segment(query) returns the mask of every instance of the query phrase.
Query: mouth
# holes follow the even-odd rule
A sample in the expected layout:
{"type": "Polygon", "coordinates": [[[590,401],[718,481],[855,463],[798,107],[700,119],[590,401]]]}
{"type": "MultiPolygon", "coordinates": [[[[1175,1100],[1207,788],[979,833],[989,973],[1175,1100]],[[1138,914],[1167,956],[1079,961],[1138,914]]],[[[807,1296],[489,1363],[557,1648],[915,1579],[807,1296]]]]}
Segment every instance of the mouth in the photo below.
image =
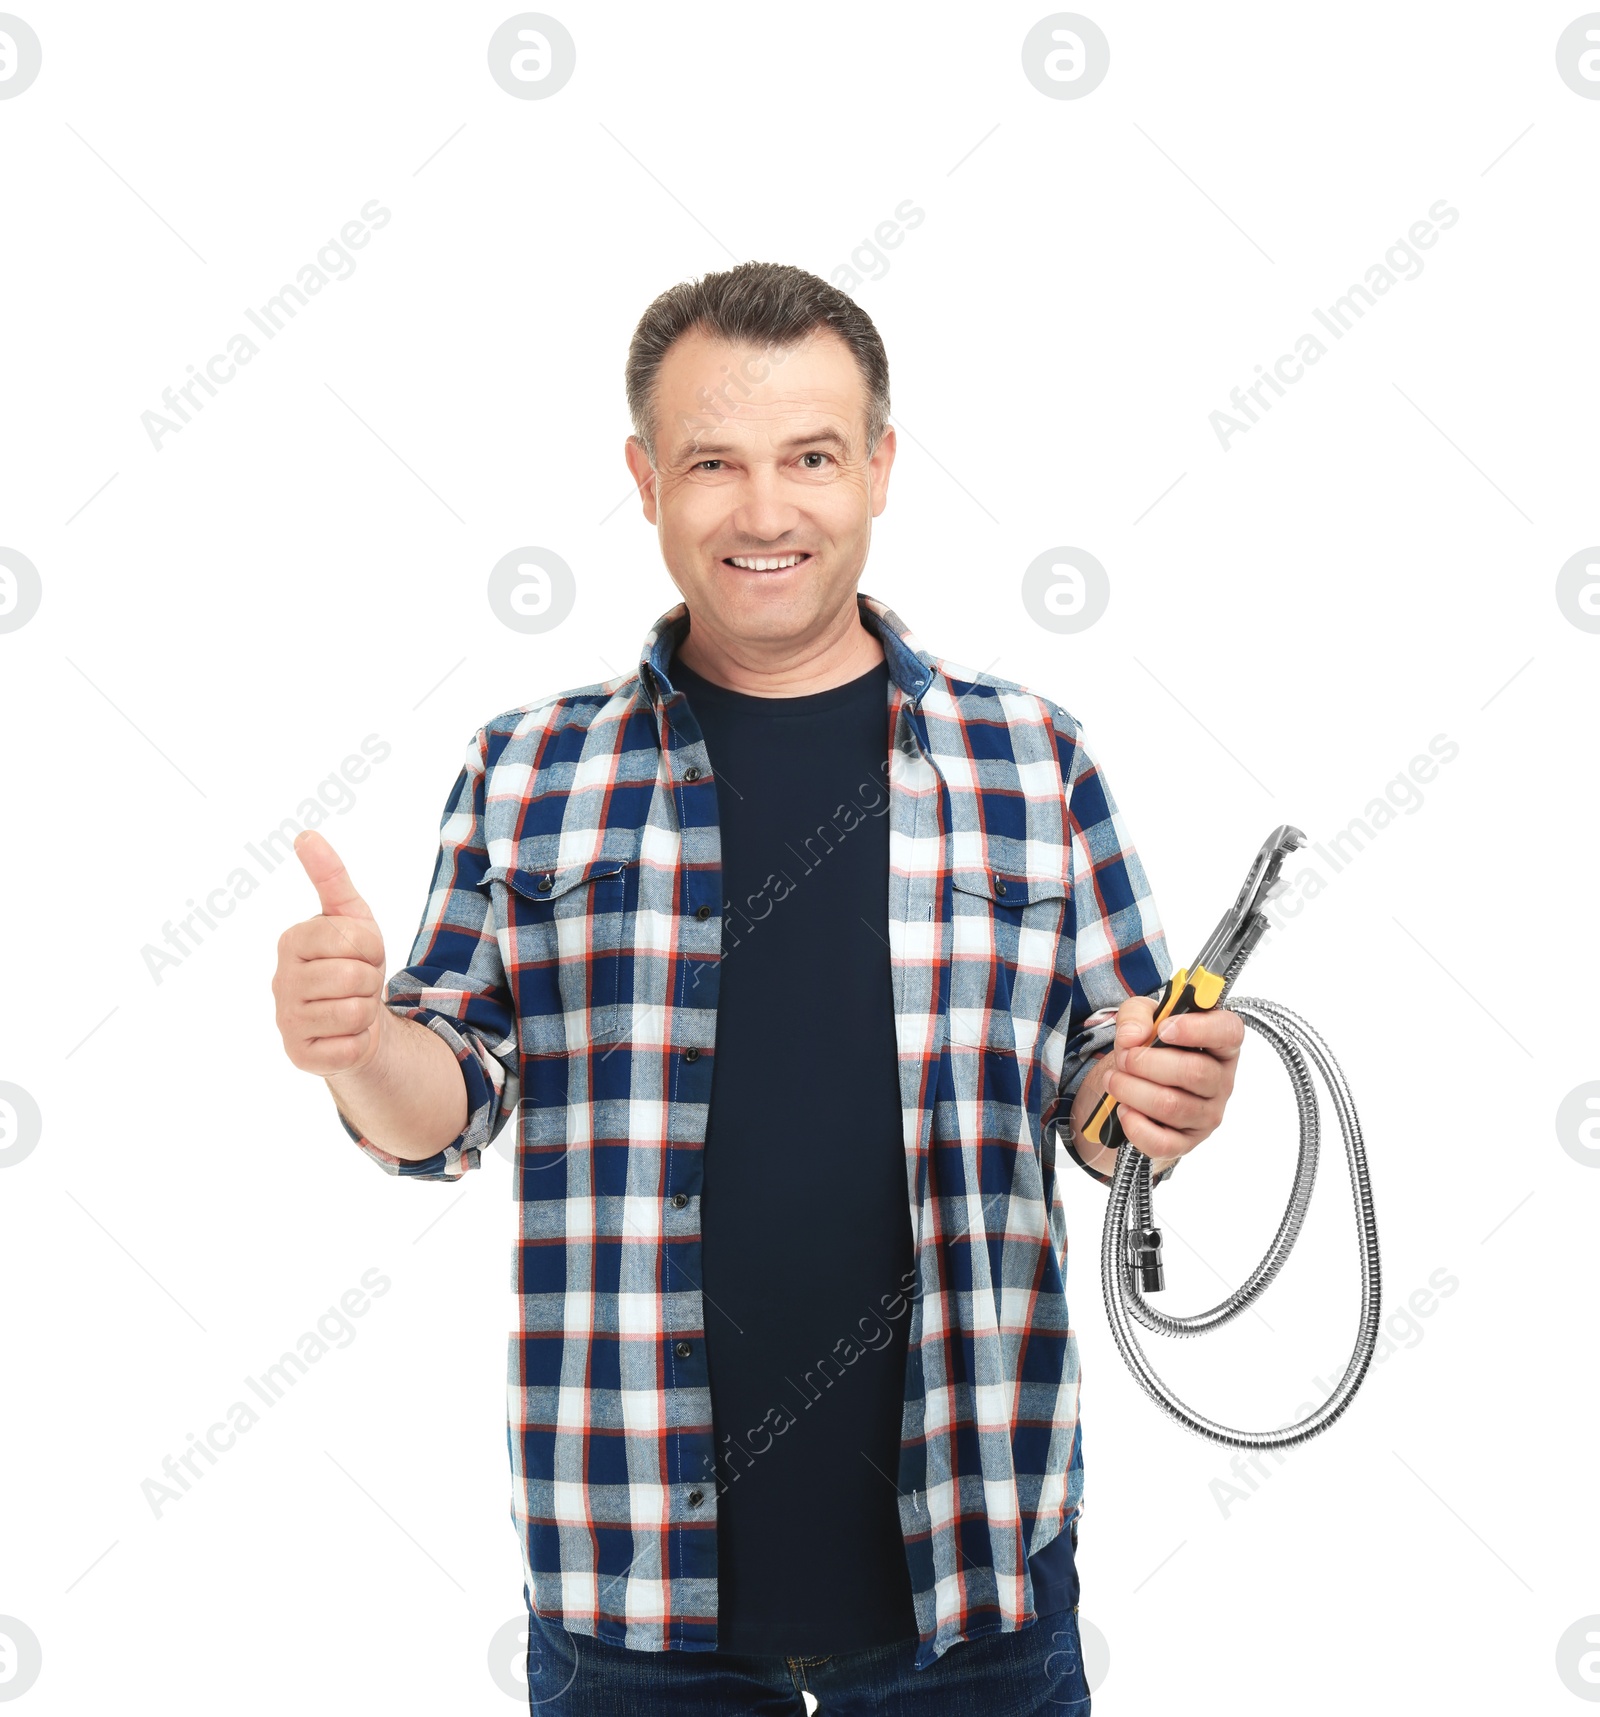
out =
{"type": "Polygon", "coordinates": [[[735,556],[723,557],[722,564],[741,571],[767,573],[789,570],[807,564],[812,557],[808,552],[792,552],[784,555],[754,556],[735,556]]]}

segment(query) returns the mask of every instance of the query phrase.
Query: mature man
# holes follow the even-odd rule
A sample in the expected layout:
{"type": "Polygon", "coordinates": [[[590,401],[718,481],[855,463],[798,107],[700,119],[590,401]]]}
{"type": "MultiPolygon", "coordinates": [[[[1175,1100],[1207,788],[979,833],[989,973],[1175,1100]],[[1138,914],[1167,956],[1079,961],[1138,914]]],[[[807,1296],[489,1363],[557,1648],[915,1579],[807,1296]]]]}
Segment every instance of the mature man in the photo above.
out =
{"type": "Polygon", "coordinates": [[[1107,784],[1066,710],[1012,682],[966,672],[920,648],[898,616],[857,589],[895,458],[884,347],[865,312],[819,278],[792,267],[746,264],[667,291],[643,315],[628,355],[629,464],[681,603],[655,623],[634,672],[496,715],[474,736],[446,809],[427,908],[407,966],[385,984],[381,934],[331,848],[315,833],[297,843],[323,913],[285,933],[274,988],[289,1059],[328,1080],[349,1136],[391,1174],[457,1180],[520,1107],[509,1442],[530,1620],[530,1699],[549,1712],[797,1712],[808,1688],[825,1711],[1086,1711],[1073,1554],[1082,1496],[1077,1353],[1064,1291],[1066,1231],[1055,1137],[1101,1182],[1115,1157],[1082,1142],[1080,1126],[1109,1087],[1131,1140],[1162,1174],[1216,1128],[1230,1091],[1243,1025],[1227,1011],[1183,1016],[1149,1043],[1152,1001],[1171,967],[1144,873],[1107,784]]]}

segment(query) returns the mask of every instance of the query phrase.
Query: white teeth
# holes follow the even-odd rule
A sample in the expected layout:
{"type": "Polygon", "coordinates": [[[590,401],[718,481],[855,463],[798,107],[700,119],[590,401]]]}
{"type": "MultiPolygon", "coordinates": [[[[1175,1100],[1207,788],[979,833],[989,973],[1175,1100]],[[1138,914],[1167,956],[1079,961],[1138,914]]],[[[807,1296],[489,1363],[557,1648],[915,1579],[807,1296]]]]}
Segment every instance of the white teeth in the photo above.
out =
{"type": "Polygon", "coordinates": [[[760,571],[777,570],[796,565],[805,557],[801,553],[780,557],[728,557],[733,564],[743,569],[760,571]]]}

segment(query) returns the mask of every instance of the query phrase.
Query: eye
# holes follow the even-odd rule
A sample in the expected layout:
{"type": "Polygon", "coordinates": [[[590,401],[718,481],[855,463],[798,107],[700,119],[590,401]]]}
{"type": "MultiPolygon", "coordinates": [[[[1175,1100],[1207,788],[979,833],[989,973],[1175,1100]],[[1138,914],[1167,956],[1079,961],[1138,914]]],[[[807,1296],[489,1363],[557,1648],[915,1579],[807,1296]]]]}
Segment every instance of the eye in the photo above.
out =
{"type": "MultiPolygon", "coordinates": [[[[830,455],[817,451],[809,451],[801,456],[802,462],[809,460],[827,461],[831,459],[830,455]]],[[[807,465],[807,469],[817,470],[823,468],[819,465],[807,465]]]]}
{"type": "Polygon", "coordinates": [[[694,468],[702,470],[721,467],[722,461],[719,459],[712,458],[697,462],[694,468]]]}

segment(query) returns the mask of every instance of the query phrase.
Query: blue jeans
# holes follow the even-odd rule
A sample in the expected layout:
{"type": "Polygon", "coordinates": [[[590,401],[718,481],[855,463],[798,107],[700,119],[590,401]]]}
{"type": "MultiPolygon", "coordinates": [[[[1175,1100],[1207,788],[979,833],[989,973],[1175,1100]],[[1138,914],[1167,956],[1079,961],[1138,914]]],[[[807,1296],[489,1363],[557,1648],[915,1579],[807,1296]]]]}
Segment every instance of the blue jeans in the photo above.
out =
{"type": "Polygon", "coordinates": [[[1026,1629],[956,1643],[926,1669],[914,1670],[915,1641],[826,1656],[763,1656],[681,1651],[637,1651],[566,1631],[559,1623],[530,1612],[527,1666],[531,1717],[803,1717],[805,1690],[818,1700],[817,1717],[1089,1717],[1091,1706],[1082,1660],[1075,1608],[1040,1618],[1026,1629]]]}

